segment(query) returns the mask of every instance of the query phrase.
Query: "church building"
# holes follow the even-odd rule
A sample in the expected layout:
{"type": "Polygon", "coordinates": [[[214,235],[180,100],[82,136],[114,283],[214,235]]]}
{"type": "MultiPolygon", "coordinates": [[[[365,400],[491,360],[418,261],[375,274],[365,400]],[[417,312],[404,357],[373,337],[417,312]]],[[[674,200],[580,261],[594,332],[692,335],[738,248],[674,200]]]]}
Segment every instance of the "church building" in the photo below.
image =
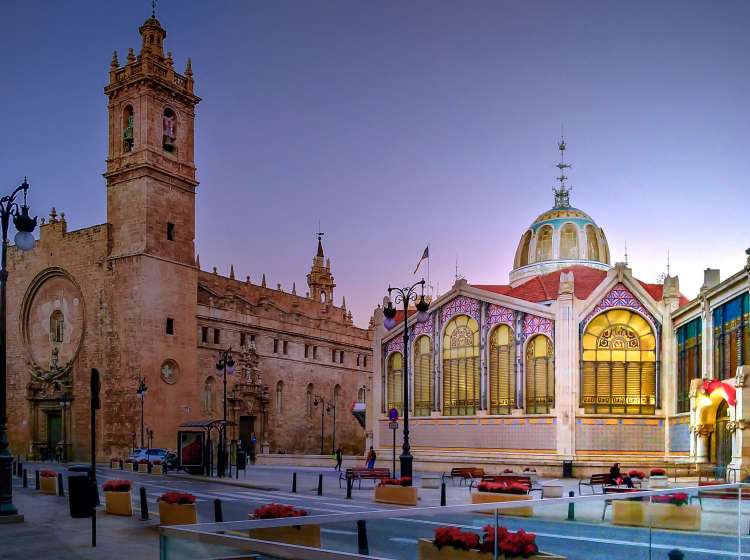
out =
{"type": "Polygon", "coordinates": [[[459,278],[450,290],[431,302],[426,319],[413,312],[408,318],[408,347],[404,349],[403,320],[389,331],[384,327],[382,309],[376,311],[374,396],[369,420],[374,444],[385,457],[391,454],[392,437],[387,414],[394,407],[403,415],[403,375],[408,375],[410,414],[410,441],[416,469],[445,471],[452,465],[483,465],[492,470],[531,467],[559,476],[563,461],[573,461],[576,474],[599,470],[615,462],[644,467],[687,462],[707,462],[737,468],[746,463],[750,442],[741,438],[742,400],[738,388],[735,407],[735,378],[750,361],[748,330],[748,267],[720,286],[717,271],[706,271],[706,286],[692,303],[680,293],[678,278],[667,275],[660,284],[635,279],[627,263],[612,263],[605,232],[589,215],[571,205],[562,140],[559,184],[552,208],[538,216],[521,235],[508,284],[476,285],[459,278]]]}
{"type": "Polygon", "coordinates": [[[153,15],[140,27],[141,45],[137,55],[131,48],[123,65],[114,53],[105,90],[108,101],[108,155],[106,163],[107,222],[76,231],[68,231],[65,216],[54,209],[42,223],[35,248],[26,253],[9,248],[8,301],[15,303],[8,313],[8,389],[9,435],[12,453],[30,457],[62,447],[68,459],[81,460],[89,456],[89,382],[91,367],[101,371],[101,409],[97,418],[100,458],[121,457],[140,444],[175,449],[179,426],[188,421],[222,419],[224,406],[223,371],[216,370],[220,352],[231,348],[237,372],[227,378],[227,418],[231,423],[229,438],[247,443],[254,435],[260,451],[274,453],[329,453],[340,445],[345,453],[362,452],[365,432],[349,410],[352,403],[367,396],[372,365],[372,331],[355,327],[345,304],[334,304],[334,278],[319,235],[305,294],[266,285],[266,277],[236,279],[233,266],[227,276],[201,270],[195,254],[195,198],[198,185],[194,155],[195,108],[199,104],[190,58],[181,74],[176,70],[172,54],[165,51],[166,31],[153,15]],[[147,389],[142,399],[137,392],[141,379],[147,389]]]}

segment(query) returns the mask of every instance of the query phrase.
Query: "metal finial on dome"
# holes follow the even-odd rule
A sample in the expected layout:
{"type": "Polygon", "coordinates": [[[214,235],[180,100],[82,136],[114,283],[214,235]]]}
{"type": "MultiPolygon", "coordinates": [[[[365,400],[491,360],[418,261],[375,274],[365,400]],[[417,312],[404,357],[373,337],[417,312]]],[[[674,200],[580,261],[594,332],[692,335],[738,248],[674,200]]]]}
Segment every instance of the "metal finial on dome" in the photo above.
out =
{"type": "Polygon", "coordinates": [[[151,4],[152,6],[152,12],[151,17],[154,18],[155,18],[155,12],[156,0],[152,0],[151,4]]]}
{"type": "Polygon", "coordinates": [[[565,170],[570,168],[573,166],[564,162],[564,153],[566,149],[566,144],[564,139],[564,135],[561,128],[561,139],[558,143],[558,147],[560,152],[560,161],[556,166],[560,171],[560,176],[556,177],[559,182],[559,188],[552,188],[555,196],[555,208],[566,208],[570,207],[570,193],[572,190],[572,186],[565,185],[565,181],[569,178],[565,174],[565,170]]]}

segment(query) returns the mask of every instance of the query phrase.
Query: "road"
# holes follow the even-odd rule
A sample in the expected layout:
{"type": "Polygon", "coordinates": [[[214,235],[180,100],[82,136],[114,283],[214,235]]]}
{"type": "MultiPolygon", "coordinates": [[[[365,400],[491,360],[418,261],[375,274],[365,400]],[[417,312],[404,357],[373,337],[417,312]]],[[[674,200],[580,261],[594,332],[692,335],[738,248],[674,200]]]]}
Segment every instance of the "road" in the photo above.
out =
{"type": "MultiPolygon", "coordinates": [[[[372,503],[372,490],[354,490],[353,499],[345,499],[343,490],[338,489],[337,474],[329,470],[324,473],[324,496],[316,496],[317,477],[311,469],[303,470],[298,477],[298,494],[290,491],[291,469],[259,470],[252,480],[260,479],[262,488],[248,488],[167,476],[144,475],[99,467],[97,474],[100,484],[109,479],[125,478],[133,481],[134,512],[139,512],[138,490],[142,485],[146,490],[150,515],[159,515],[156,500],[162,493],[170,491],[189,492],[196,496],[200,522],[214,521],[214,500],[221,500],[224,521],[243,520],[258,507],[270,503],[284,503],[308,510],[309,514],[351,513],[387,510],[389,506],[372,503]]],[[[536,533],[540,549],[562,555],[571,560],[666,560],[669,551],[678,547],[685,555],[685,560],[696,560],[737,558],[738,539],[736,535],[666,531],[619,527],[603,524],[505,517],[501,524],[512,530],[522,529],[536,533]]],[[[368,520],[367,525],[370,554],[386,558],[410,560],[416,558],[416,545],[419,538],[432,538],[435,528],[446,525],[454,525],[481,533],[481,527],[493,521],[493,517],[474,514],[427,516],[368,520]]],[[[324,524],[321,529],[323,547],[335,550],[357,552],[356,523],[324,524]]],[[[742,558],[750,558],[750,537],[742,536],[742,558]]],[[[743,516],[743,526],[747,531],[747,517],[743,516]]],[[[64,467],[52,467],[64,473],[64,467]]]]}

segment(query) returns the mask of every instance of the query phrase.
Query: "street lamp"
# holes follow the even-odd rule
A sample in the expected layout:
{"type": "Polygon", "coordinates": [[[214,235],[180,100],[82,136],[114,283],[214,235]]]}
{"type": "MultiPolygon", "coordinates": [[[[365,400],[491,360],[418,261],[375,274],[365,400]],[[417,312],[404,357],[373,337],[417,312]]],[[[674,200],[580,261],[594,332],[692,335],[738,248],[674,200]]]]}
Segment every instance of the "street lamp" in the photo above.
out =
{"type": "Polygon", "coordinates": [[[330,402],[327,411],[330,414],[332,408],[333,416],[332,439],[332,455],[336,453],[336,414],[337,396],[334,388],[334,396],[332,404],[330,402]]]}
{"type": "Polygon", "coordinates": [[[404,326],[403,333],[404,356],[403,365],[404,369],[403,382],[403,442],[400,460],[401,477],[407,477],[411,481],[413,458],[410,452],[409,435],[409,394],[408,355],[409,342],[408,335],[408,308],[410,302],[416,301],[417,321],[422,322],[427,319],[427,312],[429,304],[424,297],[424,290],[425,280],[423,279],[409,287],[401,288],[388,287],[389,300],[383,311],[385,317],[384,326],[390,330],[396,325],[396,310],[390,298],[391,294],[395,292],[395,304],[403,303],[404,316],[403,321],[404,326]],[[416,288],[420,287],[420,294],[418,302],[416,288]]]}
{"type": "Polygon", "coordinates": [[[144,399],[148,389],[145,383],[145,378],[141,377],[136,392],[140,399],[141,403],[141,433],[141,448],[145,448],[144,417],[144,399]]]}
{"type": "Polygon", "coordinates": [[[330,414],[330,404],[326,407],[325,399],[321,396],[317,395],[314,395],[314,400],[313,404],[317,407],[320,403],[321,407],[321,433],[320,450],[320,454],[323,455],[324,453],[324,415],[326,412],[330,414]]]}
{"type": "Polygon", "coordinates": [[[67,417],[67,409],[70,407],[72,398],[66,393],[62,393],[59,403],[62,411],[63,422],[62,420],[63,428],[63,462],[67,464],[67,426],[68,422],[67,417]]]}
{"type": "Polygon", "coordinates": [[[220,438],[219,447],[220,449],[218,471],[219,470],[218,476],[223,477],[225,472],[227,455],[226,444],[227,403],[227,375],[233,374],[235,370],[235,362],[231,356],[231,346],[228,350],[219,352],[219,359],[216,365],[216,369],[222,373],[223,377],[223,427],[220,433],[220,438]]]}
{"type": "Polygon", "coordinates": [[[8,274],[6,265],[7,261],[8,231],[11,215],[17,231],[15,238],[15,244],[20,250],[25,251],[31,250],[34,246],[33,232],[37,223],[37,217],[31,218],[29,214],[29,208],[26,202],[26,197],[29,186],[25,177],[23,183],[14,190],[10,195],[0,198],[0,217],[2,228],[2,251],[0,273],[0,516],[16,516],[18,512],[12,501],[12,469],[13,457],[9,450],[9,442],[7,432],[7,392],[6,381],[7,377],[6,350],[6,286],[8,274]],[[20,207],[15,201],[15,196],[23,190],[24,202],[20,207]]]}

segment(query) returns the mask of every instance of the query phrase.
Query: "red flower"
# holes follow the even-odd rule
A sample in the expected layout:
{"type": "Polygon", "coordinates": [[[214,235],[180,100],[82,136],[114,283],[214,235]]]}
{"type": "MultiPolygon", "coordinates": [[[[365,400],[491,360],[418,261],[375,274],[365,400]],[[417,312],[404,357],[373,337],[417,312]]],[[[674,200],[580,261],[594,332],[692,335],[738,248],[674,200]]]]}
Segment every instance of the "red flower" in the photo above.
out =
{"type": "Polygon", "coordinates": [[[103,486],[103,490],[106,492],[127,492],[131,490],[131,483],[129,480],[125,480],[120,479],[120,480],[107,480],[103,486]]]}
{"type": "Polygon", "coordinates": [[[632,478],[636,478],[641,479],[645,478],[645,473],[641,471],[636,470],[632,470],[628,472],[628,476],[632,478]]]}
{"type": "Polygon", "coordinates": [[[54,478],[58,477],[56,472],[51,470],[45,469],[40,472],[40,476],[44,478],[54,478]]]}
{"type": "Polygon", "coordinates": [[[148,459],[141,459],[137,462],[140,464],[147,464],[149,463],[148,459]]]}
{"type": "MultiPolygon", "coordinates": [[[[532,533],[528,533],[521,529],[517,532],[513,533],[503,527],[499,527],[497,541],[498,551],[507,557],[518,557],[527,558],[538,553],[538,548],[535,542],[536,535],[532,533]]],[[[488,525],[483,528],[484,535],[480,548],[482,552],[493,552],[496,539],[494,526],[488,525]]]]}
{"type": "Polygon", "coordinates": [[[522,495],[528,494],[529,489],[527,485],[522,483],[513,481],[511,482],[504,482],[480,482],[477,487],[480,492],[504,493],[522,495]]]}
{"type": "Polygon", "coordinates": [[[196,499],[194,495],[188,493],[178,492],[168,492],[161,495],[158,500],[163,501],[169,504],[173,504],[186,505],[195,503],[196,499]]]}
{"type": "Polygon", "coordinates": [[[663,495],[652,496],[652,503],[663,503],[672,504],[677,506],[681,506],[687,504],[689,500],[688,494],[683,492],[676,493],[663,495]]]}
{"type": "Polygon", "coordinates": [[[479,535],[474,533],[461,531],[458,527],[441,527],[435,530],[435,537],[433,541],[434,545],[439,548],[446,546],[451,546],[458,549],[465,550],[478,549],[480,542],[479,535]]]}
{"type": "Polygon", "coordinates": [[[664,469],[660,468],[655,468],[650,470],[650,475],[653,476],[663,476],[667,473],[664,469]]]}
{"type": "Polygon", "coordinates": [[[268,519],[283,518],[307,516],[309,514],[305,510],[296,508],[292,506],[281,504],[272,503],[263,506],[255,510],[253,514],[254,518],[259,519],[268,519]]]}
{"type": "Polygon", "coordinates": [[[162,461],[157,459],[152,462],[153,465],[162,465],[162,461]]]}
{"type": "Polygon", "coordinates": [[[412,478],[410,477],[402,477],[398,479],[389,478],[383,479],[379,482],[379,486],[393,485],[394,486],[411,486],[412,478]]]}

